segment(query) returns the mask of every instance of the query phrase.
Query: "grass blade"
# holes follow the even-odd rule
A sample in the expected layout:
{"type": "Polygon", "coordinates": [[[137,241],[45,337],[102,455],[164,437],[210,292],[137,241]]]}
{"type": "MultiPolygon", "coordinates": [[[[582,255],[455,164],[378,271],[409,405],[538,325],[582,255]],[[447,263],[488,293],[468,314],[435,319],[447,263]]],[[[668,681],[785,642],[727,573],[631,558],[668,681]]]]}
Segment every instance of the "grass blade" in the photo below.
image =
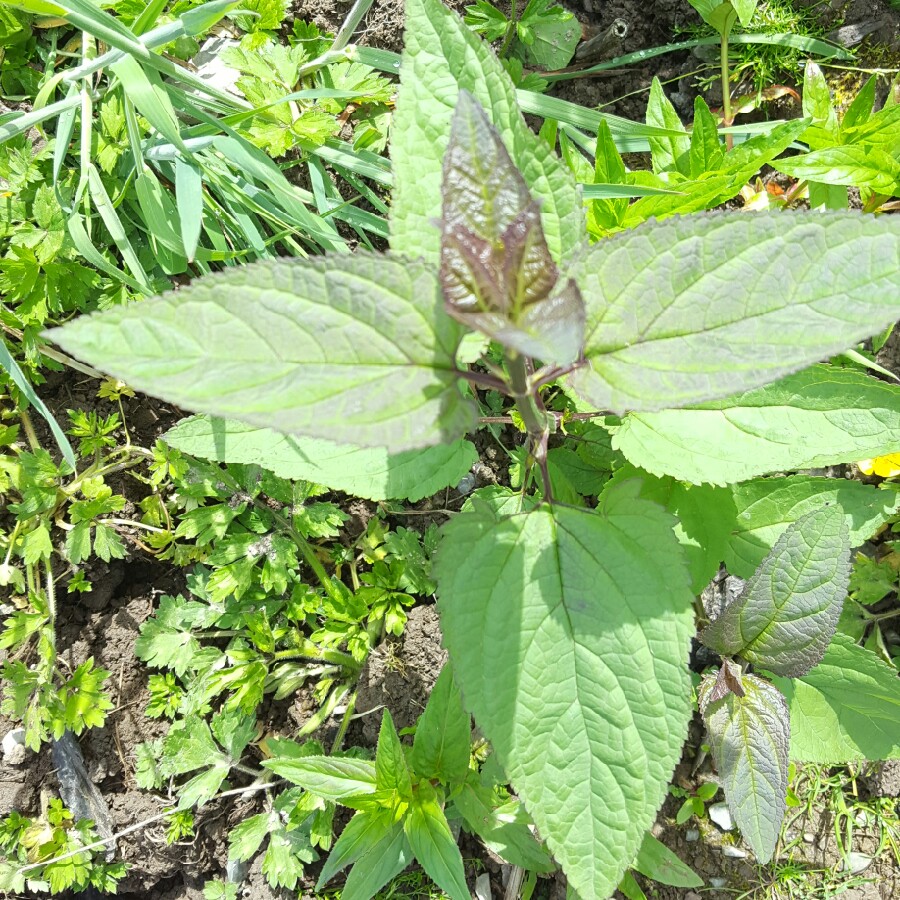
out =
{"type": "Polygon", "coordinates": [[[177,158],[174,163],[176,196],[176,202],[185,254],[189,262],[193,261],[202,228],[203,208],[203,183],[201,170],[192,163],[177,158]]]}

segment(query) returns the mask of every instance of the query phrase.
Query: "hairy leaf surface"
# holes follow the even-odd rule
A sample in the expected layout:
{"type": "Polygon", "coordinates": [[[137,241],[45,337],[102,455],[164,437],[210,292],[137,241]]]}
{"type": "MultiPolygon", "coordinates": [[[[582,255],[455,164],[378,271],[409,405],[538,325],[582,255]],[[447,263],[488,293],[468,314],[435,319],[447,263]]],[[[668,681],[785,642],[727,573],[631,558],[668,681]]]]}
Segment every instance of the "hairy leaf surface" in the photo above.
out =
{"type": "Polygon", "coordinates": [[[272,262],[244,266],[206,277],[172,294],[82,317],[50,334],[64,349],[138,388],[192,410],[230,417],[276,430],[364,446],[385,446],[395,453],[458,438],[474,423],[473,407],[460,393],[454,361],[462,330],[443,310],[436,274],[427,266],[387,255],[359,255],[272,262]]]}
{"type": "Polygon", "coordinates": [[[775,678],[774,683],[784,694],[789,705],[791,721],[791,758],[798,761],[827,764],[835,764],[857,759],[879,760],[900,758],[900,682],[896,672],[871,652],[855,644],[851,637],[838,633],[834,637],[821,663],[809,673],[797,679],[775,678]]]}
{"type": "Polygon", "coordinates": [[[876,533],[900,507],[900,495],[890,490],[883,490],[851,480],[800,475],[786,477],[753,479],[733,486],[731,490],[737,514],[727,539],[724,558],[729,573],[744,578],[749,578],[790,523],[809,512],[827,505],[836,505],[843,510],[851,547],[857,547],[876,533]]]}
{"type": "Polygon", "coordinates": [[[232,420],[199,415],[181,421],[163,437],[169,445],[190,455],[225,463],[257,464],[284,478],[309,481],[370,500],[405,499],[415,502],[448,486],[455,486],[478,459],[477,451],[471,441],[461,440],[442,445],[390,454],[385,448],[355,446],[319,439],[281,433],[232,420]]]}
{"type": "Polygon", "coordinates": [[[564,364],[572,363],[581,353],[584,327],[584,305],[575,283],[562,278],[549,252],[542,230],[538,205],[530,196],[527,185],[511,159],[496,129],[469,92],[461,89],[452,123],[450,140],[444,160],[442,187],[442,228],[440,278],[448,313],[460,322],[500,342],[518,353],[564,364]]]}
{"type": "Polygon", "coordinates": [[[689,713],[686,662],[693,622],[688,574],[672,529],[675,520],[656,505],[639,498],[640,483],[631,480],[606,493],[598,511],[542,506],[528,513],[503,517],[479,502],[448,524],[435,562],[444,637],[463,696],[574,888],[585,898],[606,898],[615,888],[653,820],[680,752],[689,713]]]}
{"type": "Polygon", "coordinates": [[[725,556],[729,531],[734,526],[735,512],[733,500],[727,490],[706,485],[688,485],[669,477],[657,477],[627,464],[620,467],[609,484],[608,490],[622,481],[632,478],[641,479],[641,497],[659,503],[677,518],[674,532],[685,553],[689,568],[694,592],[699,594],[718,570],[725,556]]]}
{"type": "Polygon", "coordinates": [[[517,106],[514,84],[489,46],[465,26],[460,18],[438,0],[408,0],[406,7],[406,37],[401,66],[401,87],[392,131],[391,156],[396,185],[392,198],[390,225],[392,249],[413,257],[419,256],[437,264],[440,250],[440,233],[434,222],[441,205],[441,180],[442,162],[449,138],[452,115],[460,88],[468,90],[490,115],[517,167],[523,174],[532,194],[541,202],[541,220],[551,255],[559,263],[571,258],[584,240],[584,217],[581,196],[573,177],[546,141],[539,138],[527,126],[517,106]]]}
{"type": "Polygon", "coordinates": [[[705,676],[699,691],[700,707],[709,732],[711,746],[730,810],[743,836],[751,846],[760,863],[767,863],[773,856],[786,806],[788,778],[790,728],[788,707],[782,694],[769,683],[753,674],[742,677],[743,697],[731,692],[722,699],[711,701],[709,696],[715,683],[715,676],[705,676]]]}
{"type": "Polygon", "coordinates": [[[651,223],[594,245],[580,260],[573,274],[588,304],[585,355],[591,365],[573,375],[572,382],[579,394],[598,409],[650,411],[699,403],[765,384],[871,335],[900,316],[896,285],[900,272],[900,222],[853,215],[833,215],[810,213],[711,216],[701,220],[690,218],[651,223]],[[778,252],[788,245],[791,253],[778,252]]]}
{"type": "Polygon", "coordinates": [[[723,656],[738,655],[779,675],[795,677],[806,673],[821,660],[833,636],[847,592],[850,573],[850,548],[843,510],[835,506],[827,506],[805,515],[788,526],[750,580],[741,596],[729,604],[702,633],[701,641],[723,656]]]}
{"type": "Polygon", "coordinates": [[[730,484],[768,473],[856,461],[900,451],[900,388],[859,372],[817,365],[773,384],[731,398],[686,409],[628,415],[612,442],[626,457],[657,475],[667,474],[692,483],[730,484]]]}

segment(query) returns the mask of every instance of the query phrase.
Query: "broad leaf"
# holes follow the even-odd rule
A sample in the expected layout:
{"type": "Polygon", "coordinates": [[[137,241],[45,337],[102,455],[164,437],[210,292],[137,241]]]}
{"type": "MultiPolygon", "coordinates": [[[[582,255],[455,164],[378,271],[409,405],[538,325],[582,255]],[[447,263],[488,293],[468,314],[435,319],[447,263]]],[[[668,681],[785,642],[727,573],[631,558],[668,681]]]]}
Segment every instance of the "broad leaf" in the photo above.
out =
{"type": "Polygon", "coordinates": [[[786,806],[790,732],[788,708],[784,698],[771,684],[752,674],[742,677],[743,697],[731,692],[719,700],[711,700],[709,695],[715,683],[715,676],[705,676],[699,691],[699,703],[709,734],[711,749],[725,791],[727,803],[744,838],[750,844],[760,863],[766,864],[773,856],[786,806]]]}
{"type": "Polygon", "coordinates": [[[703,880],[674,853],[648,831],[645,835],[639,851],[631,867],[655,882],[677,887],[694,888],[703,887],[703,880]]]}
{"type": "Polygon", "coordinates": [[[743,578],[749,578],[789,524],[809,512],[827,505],[835,505],[843,510],[851,547],[857,547],[876,533],[900,507],[900,496],[895,491],[883,490],[853,480],[797,475],[788,477],[754,479],[735,485],[731,488],[736,514],[727,543],[724,560],[729,572],[743,578]]]}
{"type": "Polygon", "coordinates": [[[471,895],[466,884],[463,862],[459,847],[454,839],[442,808],[438,802],[434,788],[428,782],[419,784],[416,800],[411,804],[404,820],[404,830],[415,857],[426,873],[451,900],[471,900],[471,895]]]}
{"type": "Polygon", "coordinates": [[[409,802],[413,797],[411,778],[404,751],[389,711],[385,708],[376,751],[376,783],[379,791],[396,792],[397,798],[409,802]]]}
{"type": "Polygon", "coordinates": [[[478,783],[477,778],[473,776],[453,798],[454,804],[468,827],[481,838],[485,845],[508,863],[539,872],[552,872],[555,868],[554,863],[525,823],[505,820],[499,816],[494,808],[493,790],[478,783]]]}
{"type": "Polygon", "coordinates": [[[676,171],[688,177],[691,173],[690,155],[691,139],[687,133],[674,107],[665,94],[658,78],[653,77],[646,113],[647,125],[679,133],[678,136],[673,135],[664,137],[648,136],[651,152],[653,169],[655,173],[676,171]]]}
{"type": "Polygon", "coordinates": [[[687,409],[629,415],[613,438],[613,446],[634,462],[657,475],[667,474],[692,483],[730,484],[765,474],[855,461],[900,452],[900,388],[859,372],[817,365],[773,384],[737,396],[687,409]]]}
{"type": "Polygon", "coordinates": [[[154,299],[83,317],[50,333],[53,339],[68,351],[138,388],[190,409],[230,417],[281,431],[366,446],[386,446],[394,453],[458,438],[474,421],[473,406],[460,394],[454,360],[462,330],[444,313],[436,274],[429,267],[387,255],[360,254],[239,266],[154,299]]]}
{"type": "Polygon", "coordinates": [[[469,767],[471,735],[469,714],[463,708],[459,691],[455,684],[450,666],[445,665],[435,684],[424,711],[417,724],[410,762],[417,776],[421,778],[435,779],[450,784],[464,780],[469,767]]]}
{"type": "Polygon", "coordinates": [[[310,756],[300,758],[275,758],[262,761],[262,765],[293,783],[326,800],[338,801],[376,792],[376,763],[361,759],[318,756],[310,756]]]}
{"type": "Polygon", "coordinates": [[[735,510],[733,500],[727,490],[706,485],[688,485],[669,477],[660,478],[626,464],[617,470],[607,489],[612,489],[617,484],[630,478],[639,478],[641,483],[640,497],[660,504],[676,517],[675,534],[684,551],[690,571],[693,591],[698,595],[718,570],[725,556],[729,532],[735,524],[735,510]]]}
{"type": "Polygon", "coordinates": [[[590,366],[573,375],[572,384],[584,399],[603,410],[655,410],[698,403],[764,384],[850,346],[900,317],[896,285],[900,272],[900,222],[858,215],[780,214],[724,215],[650,223],[594,245],[582,258],[573,274],[588,305],[585,354],[590,366]],[[786,245],[794,249],[785,255],[775,249],[786,245]]]}
{"type": "Polygon", "coordinates": [[[850,550],[843,510],[835,506],[827,506],[805,515],[788,526],[748,583],[740,597],[729,604],[701,635],[701,641],[724,657],[737,655],[779,675],[795,677],[806,673],[821,661],[834,633],[847,592],[850,573],[850,550]]]}
{"type": "Polygon", "coordinates": [[[828,184],[864,187],[889,195],[896,194],[900,188],[900,162],[891,154],[873,146],[856,144],[845,146],[826,148],[775,162],[774,167],[780,171],[797,178],[828,184]]]}
{"type": "Polygon", "coordinates": [[[703,98],[699,95],[695,98],[694,111],[694,120],[691,134],[689,154],[690,168],[690,177],[695,179],[708,172],[715,172],[724,161],[724,147],[718,133],[717,121],[703,98]]]}
{"type": "Polygon", "coordinates": [[[834,638],[821,663],[809,673],[797,679],[774,678],[774,683],[784,693],[790,709],[791,725],[791,758],[803,762],[835,764],[857,759],[879,760],[900,758],[900,682],[895,671],[871,652],[856,645],[851,638],[839,633],[834,638]]]}
{"type": "Polygon", "coordinates": [[[398,822],[354,864],[348,876],[341,894],[342,900],[370,900],[384,885],[401,872],[413,861],[413,854],[401,823],[398,822]]]}
{"type": "Polygon", "coordinates": [[[542,506],[529,513],[503,516],[478,503],[448,523],[435,562],[444,637],[462,694],[556,858],[581,898],[604,898],[613,891],[653,821],[681,748],[690,711],[685,663],[694,627],[687,571],[672,531],[674,519],[654,504],[638,498],[640,484],[632,480],[605,494],[598,510],[542,506]]]}
{"type": "Polygon", "coordinates": [[[691,4],[708,24],[722,35],[728,35],[731,31],[738,18],[737,10],[730,0],[688,0],[691,4]]]}
{"type": "Polygon", "coordinates": [[[470,93],[462,90],[459,95],[443,166],[440,279],[448,313],[462,323],[486,335],[518,353],[568,365],[580,355],[584,328],[584,304],[574,283],[562,278],[549,253],[542,229],[538,204],[531,198],[526,183],[512,161],[498,133],[470,93]]]}
{"type": "Polygon", "coordinates": [[[442,162],[450,134],[451,120],[460,88],[469,91],[490,116],[533,195],[540,201],[543,229],[552,256],[558,264],[572,257],[584,239],[584,220],[581,197],[572,175],[556,156],[552,148],[528,128],[517,106],[514,84],[489,46],[465,26],[460,18],[438,0],[407,0],[405,45],[401,66],[401,87],[392,130],[391,157],[396,187],[392,196],[390,225],[392,249],[413,257],[419,256],[438,264],[441,235],[434,222],[441,205],[441,180],[442,162]]]}
{"type": "Polygon", "coordinates": [[[389,810],[378,810],[373,812],[367,811],[357,812],[344,828],[334,845],[323,867],[316,885],[316,892],[321,891],[324,885],[335,875],[348,865],[350,865],[378,844],[391,830],[392,822],[389,810]]]}
{"type": "Polygon", "coordinates": [[[393,454],[380,447],[361,447],[301,436],[289,435],[235,421],[206,416],[192,416],[180,422],[163,436],[167,444],[190,455],[225,463],[257,464],[286,479],[308,481],[370,500],[405,499],[414,502],[458,483],[479,458],[474,445],[466,440],[393,454]]]}

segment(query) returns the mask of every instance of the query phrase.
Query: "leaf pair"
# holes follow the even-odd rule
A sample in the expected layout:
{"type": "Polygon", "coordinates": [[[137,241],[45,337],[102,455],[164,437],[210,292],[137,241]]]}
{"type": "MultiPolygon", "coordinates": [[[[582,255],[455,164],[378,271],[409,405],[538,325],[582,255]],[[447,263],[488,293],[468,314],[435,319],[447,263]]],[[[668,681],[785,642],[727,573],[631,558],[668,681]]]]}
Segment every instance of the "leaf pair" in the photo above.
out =
{"type": "MultiPolygon", "coordinates": [[[[701,635],[702,642],[725,657],[738,656],[778,675],[793,677],[804,675],[821,661],[833,637],[849,582],[850,562],[848,531],[843,511],[834,504],[805,515],[787,528],[737,599],[730,603],[701,635]]],[[[704,676],[698,698],[730,809],[761,863],[769,862],[774,852],[786,806],[790,739],[790,708],[780,690],[757,675],[742,675],[741,668],[726,657],[718,674],[704,676]]]]}
{"type": "Polygon", "coordinates": [[[584,304],[573,280],[562,278],[551,256],[543,233],[538,205],[487,116],[468,92],[460,91],[443,169],[442,190],[443,207],[440,274],[447,312],[462,323],[486,335],[517,353],[565,365],[574,362],[581,352],[584,328],[584,304]]]}

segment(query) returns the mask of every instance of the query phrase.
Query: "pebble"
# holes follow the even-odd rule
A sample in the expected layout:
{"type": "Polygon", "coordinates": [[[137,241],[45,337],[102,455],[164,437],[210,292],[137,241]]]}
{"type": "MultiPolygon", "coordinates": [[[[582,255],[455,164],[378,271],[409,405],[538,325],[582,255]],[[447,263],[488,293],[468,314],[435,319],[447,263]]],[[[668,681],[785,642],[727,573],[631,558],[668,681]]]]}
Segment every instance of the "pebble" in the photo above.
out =
{"type": "Polygon", "coordinates": [[[720,828],[724,831],[731,831],[734,827],[733,819],[726,803],[723,802],[710,805],[708,809],[708,813],[711,820],[720,828]]]}
{"type": "Polygon", "coordinates": [[[695,842],[699,840],[700,834],[699,829],[688,829],[685,833],[685,840],[688,842],[695,842]]]}
{"type": "Polygon", "coordinates": [[[722,852],[725,857],[737,859],[742,859],[747,858],[748,855],[747,851],[732,845],[726,845],[722,848],[722,852]]]}
{"type": "Polygon", "coordinates": [[[477,479],[475,474],[470,472],[463,476],[456,489],[459,494],[464,496],[472,492],[475,487],[477,479]]]}
{"type": "Polygon", "coordinates": [[[684,900],[702,900],[700,895],[693,891],[689,891],[684,895],[684,900]]]}
{"type": "Polygon", "coordinates": [[[16,766],[20,765],[24,763],[27,755],[25,744],[25,728],[17,728],[8,732],[4,737],[0,743],[0,749],[4,763],[16,766]]]}
{"type": "Polygon", "coordinates": [[[721,889],[727,886],[728,880],[727,878],[719,877],[710,878],[710,886],[717,889],[721,889]]]}
{"type": "Polygon", "coordinates": [[[805,843],[810,844],[815,844],[815,834],[807,832],[803,834],[802,838],[805,843]]]}
{"type": "Polygon", "coordinates": [[[871,865],[873,858],[865,854],[855,852],[851,852],[845,860],[842,868],[847,871],[852,875],[858,874],[864,871],[871,865]]]}

